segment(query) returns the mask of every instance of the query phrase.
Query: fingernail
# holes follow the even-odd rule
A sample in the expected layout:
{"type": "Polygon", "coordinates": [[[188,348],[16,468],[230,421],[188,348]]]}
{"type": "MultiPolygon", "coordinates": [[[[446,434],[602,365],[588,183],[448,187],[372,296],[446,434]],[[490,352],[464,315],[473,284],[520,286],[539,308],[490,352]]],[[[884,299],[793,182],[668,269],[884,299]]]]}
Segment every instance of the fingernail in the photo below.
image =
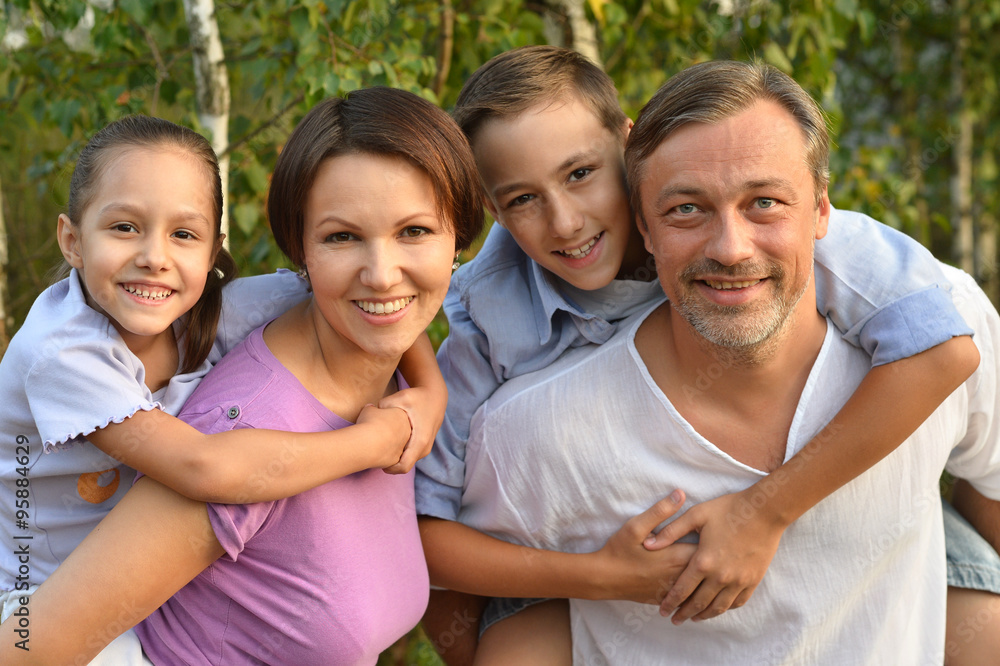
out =
{"type": "Polygon", "coordinates": [[[680,503],[682,500],[682,494],[679,489],[675,489],[670,496],[674,503],[680,503]]]}
{"type": "Polygon", "coordinates": [[[644,544],[647,545],[652,545],[656,543],[656,536],[651,535],[644,539],[644,544]]]}

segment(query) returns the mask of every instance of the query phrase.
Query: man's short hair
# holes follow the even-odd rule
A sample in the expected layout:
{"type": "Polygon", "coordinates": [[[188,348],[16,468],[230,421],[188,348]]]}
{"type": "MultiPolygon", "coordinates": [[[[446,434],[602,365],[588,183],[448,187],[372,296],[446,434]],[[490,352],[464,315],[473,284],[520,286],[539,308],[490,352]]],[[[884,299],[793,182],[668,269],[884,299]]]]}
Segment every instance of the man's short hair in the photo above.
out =
{"type": "Polygon", "coordinates": [[[625,153],[630,202],[635,213],[642,217],[639,184],[643,176],[646,161],[662,142],[682,126],[692,122],[713,124],[740,113],[759,101],[768,100],[776,102],[794,116],[802,129],[806,144],[806,163],[813,177],[817,201],[823,188],[829,182],[829,137],[824,114],[813,98],[792,78],[771,66],[760,62],[710,61],[689,67],[669,79],[643,108],[629,136],[625,153]]]}
{"type": "Polygon", "coordinates": [[[624,142],[627,117],[620,107],[614,83],[604,71],[588,59],[575,51],[558,47],[543,45],[519,47],[496,56],[483,65],[467,80],[460,93],[452,115],[472,144],[478,131],[486,121],[496,118],[503,119],[512,118],[540,103],[560,100],[574,94],[588,106],[605,128],[624,142]]]}

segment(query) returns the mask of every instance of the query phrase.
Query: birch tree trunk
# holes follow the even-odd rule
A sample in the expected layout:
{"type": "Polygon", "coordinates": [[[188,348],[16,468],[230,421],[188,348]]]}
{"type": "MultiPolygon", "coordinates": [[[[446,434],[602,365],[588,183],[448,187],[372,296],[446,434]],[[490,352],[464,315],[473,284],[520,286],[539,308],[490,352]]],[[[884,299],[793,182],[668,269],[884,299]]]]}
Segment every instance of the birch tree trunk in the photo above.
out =
{"type": "Polygon", "coordinates": [[[955,234],[955,258],[960,268],[976,276],[974,239],[975,233],[972,211],[972,184],[973,118],[966,99],[965,72],[964,62],[968,48],[970,25],[967,0],[958,0],[955,7],[958,23],[955,48],[953,55],[952,86],[952,99],[958,138],[953,150],[954,160],[954,170],[951,182],[952,214],[952,227],[955,234]]]}
{"type": "Polygon", "coordinates": [[[0,356],[1,358],[9,343],[8,321],[10,316],[8,312],[8,284],[7,277],[8,255],[7,235],[5,223],[2,181],[0,181],[0,356]]]}
{"type": "Polygon", "coordinates": [[[585,0],[551,0],[547,3],[548,9],[543,14],[545,34],[550,44],[573,49],[603,68],[595,25],[587,18],[585,10],[585,0]]]}
{"type": "Polygon", "coordinates": [[[218,156],[224,201],[222,216],[222,232],[228,234],[228,174],[229,170],[228,141],[229,112],[231,99],[228,75],[215,11],[214,0],[183,0],[192,45],[196,85],[197,110],[201,124],[211,131],[213,148],[218,156]]]}

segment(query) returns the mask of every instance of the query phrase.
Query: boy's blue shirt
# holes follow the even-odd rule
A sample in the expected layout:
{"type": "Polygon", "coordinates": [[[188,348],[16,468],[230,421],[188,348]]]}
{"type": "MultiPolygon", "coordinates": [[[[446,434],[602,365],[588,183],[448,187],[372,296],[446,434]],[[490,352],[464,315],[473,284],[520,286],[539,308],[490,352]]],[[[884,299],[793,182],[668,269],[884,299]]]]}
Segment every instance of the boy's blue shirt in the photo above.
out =
{"type": "MultiPolygon", "coordinates": [[[[464,483],[466,444],[473,415],[504,381],[548,366],[568,348],[605,342],[614,334],[617,322],[664,297],[658,281],[616,280],[599,291],[580,292],[528,259],[507,231],[495,223],[475,260],[457,270],[443,305],[451,328],[437,355],[449,392],[447,412],[431,454],[416,464],[416,506],[418,514],[457,520],[464,483]]],[[[827,235],[816,244],[815,272],[818,310],[833,321],[848,342],[868,351],[874,367],[914,355],[956,336],[973,334],[952,303],[949,284],[931,253],[911,238],[863,214],[832,209],[827,235]]]]}

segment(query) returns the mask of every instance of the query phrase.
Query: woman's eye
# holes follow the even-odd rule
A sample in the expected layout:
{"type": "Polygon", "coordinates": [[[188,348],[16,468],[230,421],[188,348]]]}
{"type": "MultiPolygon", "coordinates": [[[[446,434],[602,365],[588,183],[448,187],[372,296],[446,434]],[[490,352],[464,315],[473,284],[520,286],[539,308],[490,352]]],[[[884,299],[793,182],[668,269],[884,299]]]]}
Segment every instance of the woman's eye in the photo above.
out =
{"type": "Polygon", "coordinates": [[[353,235],[347,232],[337,232],[327,236],[326,242],[335,243],[344,243],[353,239],[353,235]]]}
{"type": "Polygon", "coordinates": [[[422,236],[431,232],[427,228],[414,226],[415,227],[407,227],[403,232],[403,236],[409,238],[414,238],[422,236]]]}
{"type": "Polygon", "coordinates": [[[587,176],[593,171],[589,168],[581,168],[575,170],[570,173],[569,179],[571,182],[581,180],[587,176]]]}

